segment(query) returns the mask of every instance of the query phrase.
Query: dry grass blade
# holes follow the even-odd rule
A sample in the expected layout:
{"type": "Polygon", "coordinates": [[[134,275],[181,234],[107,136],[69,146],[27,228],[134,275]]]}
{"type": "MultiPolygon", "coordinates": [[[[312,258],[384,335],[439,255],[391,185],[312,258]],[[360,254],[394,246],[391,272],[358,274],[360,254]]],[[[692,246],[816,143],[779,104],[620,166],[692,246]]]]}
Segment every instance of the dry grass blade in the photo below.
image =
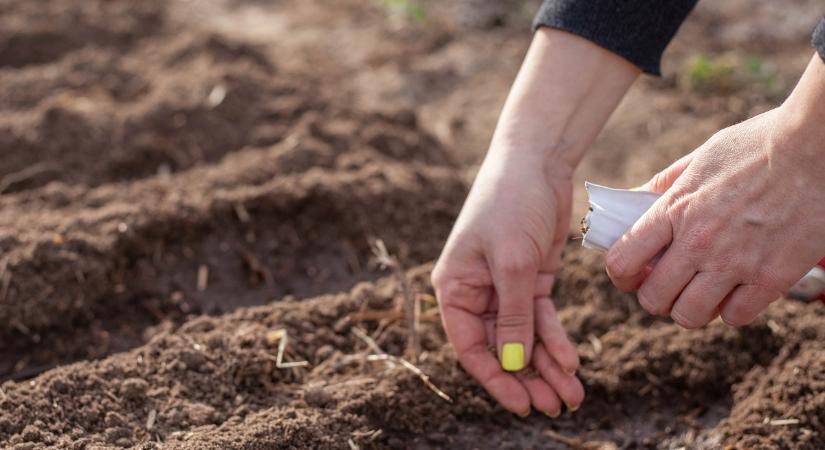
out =
{"type": "Polygon", "coordinates": [[[603,345],[601,341],[598,337],[593,334],[588,334],[587,338],[590,342],[596,355],[598,355],[602,352],[603,348],[603,345]]]}
{"type": "Polygon", "coordinates": [[[5,301],[7,296],[9,295],[9,288],[11,285],[11,273],[3,269],[3,274],[0,278],[0,302],[5,301]]]}
{"type": "Polygon", "coordinates": [[[244,223],[248,223],[251,221],[251,217],[248,211],[242,203],[234,203],[234,210],[240,222],[244,223]]]}
{"type": "Polygon", "coordinates": [[[282,369],[300,367],[304,367],[309,366],[309,361],[283,362],[284,355],[288,341],[288,334],[284,332],[278,343],[278,350],[275,362],[277,368],[282,369]]]}
{"type": "Polygon", "coordinates": [[[359,450],[360,448],[350,437],[347,441],[348,445],[351,450],[359,450]]]}
{"type": "Polygon", "coordinates": [[[247,268],[255,275],[259,276],[264,282],[267,287],[270,287],[274,285],[274,278],[269,270],[258,258],[253,252],[243,247],[239,247],[238,250],[245,263],[247,268]]]}
{"type": "Polygon", "coordinates": [[[387,354],[378,345],[365,331],[358,327],[354,327],[350,330],[354,335],[366,343],[369,348],[374,352],[378,354],[387,354]]]}
{"type": "Polygon", "coordinates": [[[11,186],[15,184],[49,171],[56,170],[55,164],[48,162],[44,162],[42,163],[38,163],[16,172],[8,174],[1,179],[0,180],[0,195],[11,186]]]}
{"type": "Polygon", "coordinates": [[[201,292],[206,290],[208,284],[209,272],[209,268],[206,264],[201,264],[198,269],[197,278],[197,282],[196,286],[197,290],[201,292]]]}
{"type": "Polygon", "coordinates": [[[9,259],[8,257],[4,257],[0,262],[0,277],[4,276],[6,272],[8,265],[9,259]]]}
{"type": "Polygon", "coordinates": [[[424,373],[423,371],[413,364],[401,358],[391,355],[385,354],[367,355],[367,361],[393,361],[415,374],[428,388],[441,398],[450,403],[452,403],[452,398],[431,382],[429,376],[424,373]]]}
{"type": "Polygon", "coordinates": [[[572,438],[552,430],[544,430],[542,433],[546,436],[569,447],[570,448],[576,450],[617,450],[618,447],[614,444],[609,442],[589,442],[576,438],[572,438]]]}
{"type": "MultiPolygon", "coordinates": [[[[352,313],[350,316],[352,320],[357,322],[372,321],[396,321],[403,318],[403,313],[395,310],[365,310],[367,311],[352,313]]],[[[423,313],[419,317],[419,322],[439,322],[440,318],[438,315],[437,310],[433,309],[423,313]]]]}
{"type": "Polygon", "coordinates": [[[157,411],[153,408],[149,413],[147,419],[146,424],[145,426],[146,430],[151,431],[153,429],[156,419],[157,415],[157,411]]]}
{"type": "Polygon", "coordinates": [[[771,420],[767,423],[772,426],[779,426],[796,425],[800,423],[800,419],[790,418],[788,419],[777,419],[771,420]]]}
{"type": "MultiPolygon", "coordinates": [[[[366,343],[370,350],[377,354],[382,355],[386,355],[386,353],[365,331],[358,327],[354,327],[350,330],[354,335],[366,343]]],[[[388,367],[395,367],[395,363],[390,360],[386,360],[388,367]]]]}
{"type": "Polygon", "coordinates": [[[420,345],[418,333],[418,318],[415,311],[417,299],[413,296],[402,267],[396,258],[390,255],[383,241],[378,238],[373,245],[373,252],[382,267],[391,269],[401,288],[404,301],[403,306],[404,315],[407,323],[410,334],[407,344],[407,349],[412,355],[414,361],[418,361],[418,356],[420,353],[420,345]]]}

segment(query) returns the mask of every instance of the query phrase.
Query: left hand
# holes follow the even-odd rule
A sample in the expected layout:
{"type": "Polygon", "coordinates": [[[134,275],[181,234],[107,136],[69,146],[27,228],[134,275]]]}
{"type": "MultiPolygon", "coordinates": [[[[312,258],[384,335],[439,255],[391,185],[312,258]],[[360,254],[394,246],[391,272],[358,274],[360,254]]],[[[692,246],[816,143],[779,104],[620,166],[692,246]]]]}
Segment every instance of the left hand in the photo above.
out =
{"type": "Polygon", "coordinates": [[[781,296],[825,255],[825,144],[796,125],[794,112],[779,107],[717,133],[703,145],[653,178],[643,189],[665,193],[653,206],[607,253],[607,271],[615,285],[624,290],[638,290],[638,301],[651,314],[668,315],[685,328],[697,328],[720,316],[727,324],[739,326],[749,323],[773,301],[781,296]]]}

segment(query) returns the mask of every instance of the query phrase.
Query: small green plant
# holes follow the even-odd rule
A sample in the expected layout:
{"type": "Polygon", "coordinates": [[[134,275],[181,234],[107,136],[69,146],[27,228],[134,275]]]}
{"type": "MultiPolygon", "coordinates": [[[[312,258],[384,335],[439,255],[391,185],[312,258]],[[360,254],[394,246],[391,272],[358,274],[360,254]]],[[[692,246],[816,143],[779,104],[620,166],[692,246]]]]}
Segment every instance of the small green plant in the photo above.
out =
{"type": "Polygon", "coordinates": [[[715,56],[699,55],[689,58],[682,76],[684,83],[693,91],[703,93],[718,93],[731,92],[746,87],[756,87],[768,95],[773,95],[777,92],[776,73],[775,67],[769,62],[762,58],[753,56],[744,58],[731,54],[724,54],[715,56]]]}
{"type": "Polygon", "coordinates": [[[415,0],[379,0],[389,10],[400,15],[406,19],[418,22],[423,22],[427,20],[428,16],[426,8],[421,4],[415,0]]]}
{"type": "Polygon", "coordinates": [[[777,89],[776,82],[776,69],[774,65],[767,61],[759,57],[749,57],[745,63],[745,75],[750,82],[760,84],[771,94],[775,93],[777,89]]]}
{"type": "Polygon", "coordinates": [[[699,55],[692,58],[688,61],[685,76],[687,83],[692,90],[700,92],[721,91],[727,91],[732,90],[737,87],[737,81],[735,75],[736,65],[732,58],[725,55],[713,58],[703,55],[699,55]]]}

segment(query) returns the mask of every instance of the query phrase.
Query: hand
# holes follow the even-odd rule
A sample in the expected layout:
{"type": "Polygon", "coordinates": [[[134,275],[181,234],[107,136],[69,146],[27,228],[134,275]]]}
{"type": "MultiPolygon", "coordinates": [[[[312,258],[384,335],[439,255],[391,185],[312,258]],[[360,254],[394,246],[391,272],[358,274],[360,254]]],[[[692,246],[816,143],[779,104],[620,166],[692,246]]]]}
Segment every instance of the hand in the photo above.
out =
{"type": "Polygon", "coordinates": [[[536,31],[527,55],[503,109],[490,148],[471,191],[442,254],[434,268],[433,279],[445,329],[462,365],[508,410],[521,415],[529,413],[531,405],[551,416],[559,414],[562,400],[573,411],[583,401],[584,389],[574,374],[579,363],[577,354],[557,319],[550,296],[554,275],[569,228],[572,172],[639,72],[631,63],[585,39],[562,31],[545,28],[536,31]],[[522,371],[532,364],[539,376],[522,371]]]}
{"type": "Polygon", "coordinates": [[[433,281],[440,304],[443,323],[460,362],[506,409],[521,415],[529,413],[531,406],[551,416],[559,415],[562,401],[575,410],[584,398],[583,386],[574,375],[579,363],[577,354],[558,320],[549,296],[569,228],[571,193],[570,174],[546,177],[541,162],[526,157],[506,159],[491,157],[484,163],[433,273],[433,281]],[[521,372],[531,361],[539,376],[532,377],[521,372]],[[498,353],[501,364],[495,359],[498,353]]]}
{"type": "Polygon", "coordinates": [[[651,314],[670,315],[675,322],[687,328],[698,328],[719,316],[730,325],[748,324],[765,308],[784,293],[825,255],[825,162],[821,138],[797,120],[800,109],[791,103],[719,132],[698,149],[652,179],[644,188],[665,193],[654,205],[607,253],[607,271],[616,286],[625,290],[637,290],[638,301],[651,314]]]}

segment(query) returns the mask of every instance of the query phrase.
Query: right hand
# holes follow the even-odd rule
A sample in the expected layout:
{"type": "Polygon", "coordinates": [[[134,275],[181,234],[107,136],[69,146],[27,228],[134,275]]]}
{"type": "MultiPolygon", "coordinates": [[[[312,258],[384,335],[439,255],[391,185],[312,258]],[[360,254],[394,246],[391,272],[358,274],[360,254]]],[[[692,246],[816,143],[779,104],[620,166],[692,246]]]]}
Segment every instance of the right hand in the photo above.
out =
{"type": "Polygon", "coordinates": [[[483,385],[488,392],[508,410],[519,415],[527,415],[531,406],[554,418],[560,413],[562,400],[571,410],[577,409],[584,397],[583,387],[574,374],[579,364],[577,353],[561,325],[549,296],[569,229],[571,194],[571,170],[545,169],[546,163],[525,153],[497,151],[493,149],[483,165],[433,272],[433,283],[438,297],[445,329],[463,367],[483,385]],[[532,364],[537,375],[530,375],[522,370],[532,364]]]}

